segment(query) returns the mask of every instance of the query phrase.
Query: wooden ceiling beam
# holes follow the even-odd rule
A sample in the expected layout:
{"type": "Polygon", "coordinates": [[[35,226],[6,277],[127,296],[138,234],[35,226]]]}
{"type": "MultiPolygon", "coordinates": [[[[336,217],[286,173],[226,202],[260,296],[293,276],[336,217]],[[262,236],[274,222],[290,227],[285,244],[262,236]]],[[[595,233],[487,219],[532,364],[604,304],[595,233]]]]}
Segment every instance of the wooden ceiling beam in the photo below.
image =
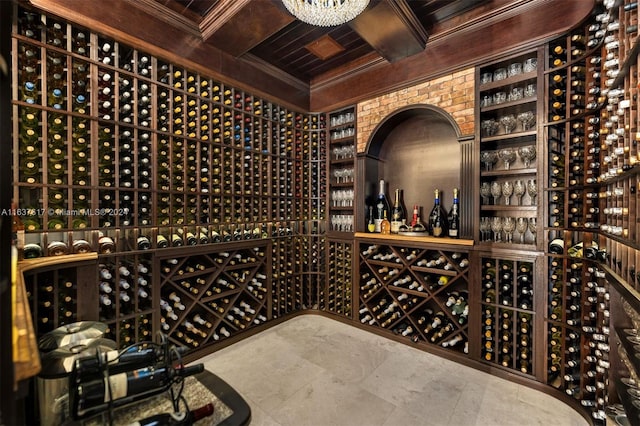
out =
{"type": "Polygon", "coordinates": [[[236,16],[251,0],[219,0],[214,6],[211,11],[204,16],[199,26],[203,40],[207,40],[215,33],[219,30],[228,22],[236,16]]]}
{"type": "Polygon", "coordinates": [[[211,38],[210,43],[236,57],[241,56],[295,20],[293,16],[286,12],[272,1],[238,0],[221,0],[205,18],[201,24],[202,33],[205,40],[211,38]],[[232,6],[219,7],[224,3],[232,3],[232,6]],[[225,11],[224,16],[218,14],[220,10],[225,11]],[[233,12],[226,12],[233,7],[233,12]]]}
{"type": "Polygon", "coordinates": [[[382,1],[367,9],[348,24],[355,31],[384,58],[392,62],[417,54],[425,49],[428,38],[428,34],[411,10],[405,0],[389,0],[382,1]]]}

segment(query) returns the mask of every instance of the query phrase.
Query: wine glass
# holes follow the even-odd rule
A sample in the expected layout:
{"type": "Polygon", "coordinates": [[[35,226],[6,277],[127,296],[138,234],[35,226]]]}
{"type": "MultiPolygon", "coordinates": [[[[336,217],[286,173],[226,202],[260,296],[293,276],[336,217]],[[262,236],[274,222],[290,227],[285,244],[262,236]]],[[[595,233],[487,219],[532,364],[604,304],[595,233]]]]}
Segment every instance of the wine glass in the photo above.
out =
{"type": "Polygon", "coordinates": [[[505,242],[512,243],[513,241],[513,232],[515,229],[516,224],[514,218],[512,217],[504,217],[503,219],[502,228],[505,233],[506,233],[506,237],[507,241],[505,242]]]}
{"type": "Polygon", "coordinates": [[[497,160],[497,153],[494,151],[484,151],[480,153],[481,160],[485,165],[486,172],[491,170],[493,165],[497,160]]]}
{"type": "Polygon", "coordinates": [[[526,192],[526,186],[524,182],[519,179],[514,182],[513,189],[513,191],[516,196],[518,201],[518,205],[522,205],[522,198],[523,196],[526,192]]]}
{"type": "Polygon", "coordinates": [[[499,203],[499,199],[502,194],[502,188],[499,182],[495,181],[494,180],[491,184],[490,188],[491,190],[491,194],[494,198],[494,205],[498,205],[499,203]]]}
{"type": "Polygon", "coordinates": [[[525,235],[528,228],[528,222],[527,218],[522,217],[518,217],[516,220],[516,230],[521,236],[520,241],[523,245],[525,242],[525,235]]]}
{"type": "Polygon", "coordinates": [[[505,148],[498,151],[498,155],[499,159],[503,162],[505,170],[509,170],[510,166],[510,165],[516,158],[516,153],[513,149],[509,148],[505,148]]]}
{"type": "Polygon", "coordinates": [[[491,225],[491,223],[489,217],[481,217],[480,227],[481,237],[481,241],[485,241],[490,239],[491,225]]]}
{"type": "Polygon", "coordinates": [[[535,178],[527,181],[527,191],[531,198],[530,205],[535,205],[535,198],[537,194],[537,187],[535,178]]]}
{"type": "Polygon", "coordinates": [[[481,184],[480,193],[481,194],[483,201],[482,205],[489,205],[490,201],[489,197],[491,194],[491,187],[489,183],[490,182],[484,182],[481,184]]]}
{"type": "Polygon", "coordinates": [[[487,136],[491,136],[495,135],[498,129],[499,125],[494,119],[486,119],[488,120],[483,120],[481,123],[481,127],[486,137],[487,136]]]}
{"type": "Polygon", "coordinates": [[[521,122],[522,130],[525,131],[529,130],[533,125],[535,122],[535,116],[532,111],[526,111],[528,112],[523,112],[518,114],[517,116],[517,120],[521,122]]]}
{"type": "Polygon", "coordinates": [[[509,134],[516,128],[517,122],[516,117],[512,114],[507,114],[507,115],[500,117],[499,121],[502,126],[503,126],[505,130],[505,134],[509,134]]]}
{"type": "Polygon", "coordinates": [[[502,184],[502,195],[504,196],[505,200],[505,205],[510,205],[510,198],[514,191],[514,187],[512,182],[508,181],[507,181],[502,184]]]}
{"type": "Polygon", "coordinates": [[[536,236],[537,222],[535,217],[533,217],[528,219],[528,226],[529,230],[532,234],[534,239],[533,243],[535,244],[536,240],[536,236]]]}
{"type": "Polygon", "coordinates": [[[534,145],[526,145],[528,146],[523,146],[518,148],[518,154],[522,160],[524,164],[525,168],[529,168],[531,160],[535,159],[536,157],[536,149],[534,145]]]}
{"type": "Polygon", "coordinates": [[[492,217],[491,222],[491,229],[494,233],[494,241],[497,242],[501,242],[502,238],[501,233],[503,224],[502,219],[501,217],[492,217]]]}

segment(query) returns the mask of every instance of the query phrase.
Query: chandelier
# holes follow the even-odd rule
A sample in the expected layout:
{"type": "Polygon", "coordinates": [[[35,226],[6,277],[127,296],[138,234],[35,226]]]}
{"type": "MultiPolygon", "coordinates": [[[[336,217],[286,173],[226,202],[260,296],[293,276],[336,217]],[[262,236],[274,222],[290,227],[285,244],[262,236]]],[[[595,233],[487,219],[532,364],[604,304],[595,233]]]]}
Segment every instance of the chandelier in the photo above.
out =
{"type": "Polygon", "coordinates": [[[363,11],[367,6],[370,0],[281,0],[290,13],[302,21],[309,24],[319,26],[335,26],[343,24],[353,19],[363,11]]]}

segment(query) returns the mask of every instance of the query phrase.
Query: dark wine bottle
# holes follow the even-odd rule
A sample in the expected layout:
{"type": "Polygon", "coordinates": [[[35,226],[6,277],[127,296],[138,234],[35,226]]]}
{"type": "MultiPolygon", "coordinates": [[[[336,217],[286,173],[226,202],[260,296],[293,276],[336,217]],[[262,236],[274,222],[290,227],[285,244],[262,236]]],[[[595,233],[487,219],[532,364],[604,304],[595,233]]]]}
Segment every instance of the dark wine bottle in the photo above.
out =
{"type": "Polygon", "coordinates": [[[448,217],[448,236],[451,238],[459,238],[460,219],[459,214],[459,207],[458,188],[453,188],[453,203],[450,211],[448,217]]]}
{"type": "Polygon", "coordinates": [[[380,226],[386,214],[387,216],[390,210],[389,205],[387,198],[385,194],[385,184],[384,180],[380,180],[379,192],[376,203],[375,216],[374,215],[375,232],[380,233],[381,231],[380,226]]]}
{"type": "Polygon", "coordinates": [[[447,234],[446,229],[446,222],[444,217],[444,213],[442,207],[440,203],[440,190],[436,189],[434,192],[435,194],[434,205],[431,211],[429,218],[429,229],[432,236],[437,237],[443,237],[447,234]]]}
{"type": "Polygon", "coordinates": [[[192,366],[175,369],[161,365],[154,367],[147,367],[114,375],[108,377],[108,381],[103,378],[96,380],[84,382],[77,387],[77,392],[71,392],[71,400],[72,412],[78,414],[77,420],[105,410],[109,403],[115,408],[167,390],[171,385],[176,377],[186,377],[203,371],[203,363],[192,366]]]}
{"type": "Polygon", "coordinates": [[[398,233],[401,225],[407,218],[406,211],[400,200],[400,189],[395,189],[395,195],[394,204],[391,213],[391,219],[390,223],[391,227],[391,233],[398,233]]]}

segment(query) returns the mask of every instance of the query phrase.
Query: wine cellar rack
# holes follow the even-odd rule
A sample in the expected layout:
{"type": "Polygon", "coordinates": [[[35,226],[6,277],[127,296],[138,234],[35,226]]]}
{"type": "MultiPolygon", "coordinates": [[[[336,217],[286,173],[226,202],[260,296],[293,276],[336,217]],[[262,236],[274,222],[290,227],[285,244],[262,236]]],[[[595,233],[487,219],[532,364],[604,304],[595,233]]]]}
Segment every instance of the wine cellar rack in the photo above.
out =
{"type": "Polygon", "coordinates": [[[98,266],[98,319],[109,325],[108,336],[117,342],[122,347],[128,346],[138,341],[148,341],[154,339],[154,313],[157,303],[157,296],[154,292],[154,285],[153,280],[154,272],[153,259],[147,254],[120,256],[100,256],[98,266]]]}
{"type": "Polygon", "coordinates": [[[638,77],[637,8],[628,0],[597,9],[582,25],[542,46],[511,54],[476,67],[476,175],[481,192],[476,205],[475,241],[385,238],[353,231],[353,222],[362,224],[370,185],[393,171],[364,156],[355,160],[357,105],[324,114],[298,112],[94,32],[19,5],[13,38],[13,121],[14,197],[26,212],[27,243],[34,257],[73,254],[76,261],[26,272],[26,283],[38,336],[75,320],[99,320],[109,324],[107,335],[123,347],[161,331],[199,355],[218,342],[239,340],[244,331],[305,310],[316,310],[380,334],[495,371],[544,384],[590,413],[593,423],[604,424],[605,408],[620,401],[629,415],[638,415],[629,389],[639,389],[634,329],[638,330],[640,305],[638,202],[638,77]],[[507,217],[514,218],[513,229],[503,227],[507,217]],[[524,192],[515,192],[516,180],[525,184],[524,192]],[[82,261],[88,251],[96,257],[82,261]]]}
{"type": "Polygon", "coordinates": [[[542,102],[537,102],[543,89],[539,78],[542,60],[542,48],[522,53],[478,68],[476,72],[477,96],[480,104],[478,121],[479,125],[480,190],[480,217],[478,241],[481,245],[518,249],[535,250],[539,241],[538,214],[539,172],[536,159],[542,152],[538,136],[537,118],[542,107],[542,102]]]}
{"type": "Polygon", "coordinates": [[[252,242],[234,243],[215,251],[205,249],[193,250],[187,255],[182,251],[169,251],[157,257],[155,266],[160,272],[159,295],[160,329],[177,343],[194,349],[222,340],[256,325],[266,322],[271,315],[269,303],[271,289],[267,273],[270,269],[271,253],[267,240],[259,244],[252,242]]]}
{"type": "Polygon", "coordinates": [[[61,256],[56,263],[47,262],[41,266],[39,261],[29,261],[24,273],[26,289],[31,312],[34,313],[34,333],[39,337],[61,326],[72,323],[83,317],[91,317],[95,315],[90,307],[77,301],[96,298],[95,281],[92,279],[96,269],[96,255],[90,253],[77,256],[61,256]]]}
{"type": "Polygon", "coordinates": [[[328,262],[327,277],[327,288],[325,301],[322,307],[325,311],[352,318],[353,312],[353,307],[352,303],[353,297],[352,289],[353,277],[353,267],[352,263],[353,253],[353,244],[351,240],[329,240],[327,252],[331,258],[328,262]]]}
{"type": "MultiPolygon", "coordinates": [[[[109,324],[108,335],[122,346],[151,337],[155,331],[167,331],[160,303],[165,296],[152,282],[166,250],[217,250],[218,244],[251,244],[259,248],[272,238],[271,256],[275,259],[262,273],[274,281],[266,298],[273,296],[273,303],[265,304],[260,315],[268,319],[318,305],[325,284],[324,264],[324,225],[326,201],[326,115],[297,112],[119,42],[39,12],[16,6],[18,18],[12,40],[15,53],[13,105],[14,163],[14,198],[28,215],[24,216],[29,257],[91,252],[99,253],[98,269],[89,275],[95,284],[97,305],[73,319],[97,319],[109,324]]],[[[188,347],[199,347],[211,341],[177,329],[188,347]]],[[[186,292],[193,298],[193,292],[180,287],[175,293],[186,292]]],[[[60,324],[55,313],[51,323],[60,324]]]]}
{"type": "Polygon", "coordinates": [[[536,258],[518,259],[495,258],[482,256],[482,293],[481,300],[482,322],[481,355],[485,361],[498,364],[506,368],[519,371],[524,374],[536,375],[536,349],[538,344],[535,337],[537,317],[535,305],[538,285],[535,279],[537,269],[536,258]]]}
{"type": "Polygon", "coordinates": [[[357,273],[360,285],[355,290],[357,294],[359,319],[362,324],[397,335],[403,336],[413,343],[435,345],[462,353],[468,353],[469,276],[469,253],[465,246],[424,246],[390,242],[373,238],[364,238],[358,243],[359,261],[357,273]]]}
{"type": "Polygon", "coordinates": [[[326,201],[325,114],[302,114],[107,38],[52,18],[20,8],[17,31],[13,38],[14,50],[20,53],[14,67],[14,117],[14,168],[15,194],[20,206],[32,213],[26,221],[28,243],[39,244],[46,255],[72,251],[75,240],[87,241],[92,251],[99,251],[99,232],[115,240],[115,252],[186,245],[187,234],[194,234],[196,243],[208,242],[209,234],[260,233],[264,226],[283,220],[323,220],[326,201]]]}

